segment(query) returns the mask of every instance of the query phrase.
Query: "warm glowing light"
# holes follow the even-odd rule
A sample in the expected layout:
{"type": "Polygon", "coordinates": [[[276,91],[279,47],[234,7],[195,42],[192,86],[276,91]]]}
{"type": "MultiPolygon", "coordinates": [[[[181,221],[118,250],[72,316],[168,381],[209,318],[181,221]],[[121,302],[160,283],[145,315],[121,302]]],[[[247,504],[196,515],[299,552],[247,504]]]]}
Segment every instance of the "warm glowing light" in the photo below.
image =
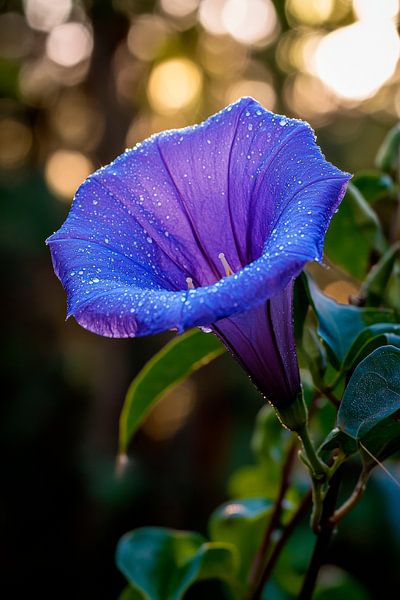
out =
{"type": "Polygon", "coordinates": [[[348,304],[351,297],[355,297],[359,294],[359,289],[352,283],[348,281],[344,280],[339,280],[328,284],[324,289],[324,293],[338,302],[344,304],[348,304]]]}
{"type": "Polygon", "coordinates": [[[143,140],[151,135],[168,129],[181,128],[191,124],[194,120],[189,120],[188,116],[181,112],[177,112],[173,114],[161,114],[152,112],[148,114],[141,113],[132,121],[127,132],[125,144],[128,148],[132,147],[138,142],[143,140]]]}
{"type": "Polygon", "coordinates": [[[314,59],[314,69],[319,78],[339,97],[350,100],[363,100],[373,95],[394,73],[399,56],[400,49],[399,38],[394,22],[382,20],[374,22],[361,21],[346,27],[341,28],[323,37],[317,46],[314,59]]]}
{"type": "Polygon", "coordinates": [[[293,77],[288,79],[285,84],[284,91],[284,96],[287,104],[296,115],[306,120],[311,122],[313,126],[321,126],[329,122],[330,116],[337,108],[337,102],[336,98],[330,90],[317,78],[308,74],[298,73],[293,77]]]}
{"type": "Polygon", "coordinates": [[[72,0],[25,0],[25,13],[27,21],[32,28],[41,31],[50,31],[56,26],[67,20],[72,8],[72,0]]]}
{"type": "Polygon", "coordinates": [[[48,57],[54,62],[64,67],[72,67],[89,58],[93,48],[93,41],[91,32],[83,24],[71,22],[57,26],[50,33],[47,40],[46,48],[48,57]]]}
{"type": "Polygon", "coordinates": [[[88,176],[94,169],[93,164],[86,156],[79,152],[64,150],[59,150],[50,155],[45,166],[45,177],[47,184],[52,191],[63,200],[70,201],[78,187],[88,176]]]}
{"type": "Polygon", "coordinates": [[[328,20],[333,10],[335,4],[334,0],[287,0],[286,6],[287,10],[297,21],[309,25],[316,25],[321,24],[327,20],[328,20]]]}
{"type": "Polygon", "coordinates": [[[353,0],[353,7],[355,15],[360,20],[368,20],[372,22],[379,20],[386,20],[395,18],[399,12],[399,0],[353,0]]]}
{"type": "Polygon", "coordinates": [[[200,0],[161,0],[160,4],[164,12],[174,17],[181,18],[187,17],[195,11],[198,7],[200,0]]]}
{"type": "Polygon", "coordinates": [[[273,110],[276,102],[276,94],[271,84],[267,82],[254,80],[241,80],[234,83],[227,91],[225,99],[225,104],[231,103],[244,96],[250,96],[254,98],[267,109],[273,110]]]}
{"type": "Polygon", "coordinates": [[[52,103],[57,93],[58,85],[52,76],[48,60],[42,57],[37,60],[31,61],[26,61],[22,66],[19,73],[19,89],[23,98],[25,103],[35,106],[47,106],[52,103]]]}
{"type": "Polygon", "coordinates": [[[246,44],[257,44],[264,40],[268,42],[275,31],[277,26],[277,19],[274,7],[270,0],[226,0],[222,13],[222,23],[228,33],[237,40],[246,44]]]}
{"type": "Polygon", "coordinates": [[[128,48],[131,53],[138,58],[145,61],[150,61],[156,58],[166,41],[169,31],[164,19],[160,18],[155,15],[143,15],[134,22],[129,31],[127,39],[128,48]]]}
{"type": "Polygon", "coordinates": [[[243,45],[238,43],[229,36],[216,36],[203,32],[199,40],[199,58],[204,68],[221,82],[221,78],[226,79],[230,81],[235,80],[244,72],[249,63],[249,56],[248,49],[243,45]]]}
{"type": "Polygon", "coordinates": [[[32,146],[32,136],[30,128],[21,122],[11,118],[0,119],[0,168],[7,169],[19,167],[27,158],[32,146]]]}
{"type": "Polygon", "coordinates": [[[276,54],[278,63],[282,69],[292,73],[293,68],[298,71],[309,72],[313,72],[313,65],[316,49],[323,36],[318,32],[307,30],[305,31],[293,30],[281,37],[276,54]]]}
{"type": "Polygon", "coordinates": [[[189,380],[180,384],[167,393],[153,408],[151,413],[142,426],[143,431],[149,436],[157,441],[162,441],[171,437],[184,425],[195,406],[197,397],[195,385],[189,380]]]}
{"type": "Polygon", "coordinates": [[[202,26],[209,32],[216,35],[226,34],[226,28],[223,22],[222,17],[226,2],[226,0],[203,0],[200,5],[199,12],[199,20],[202,26]]]}
{"type": "Polygon", "coordinates": [[[104,126],[102,116],[90,100],[83,93],[74,88],[70,90],[65,89],[58,99],[58,100],[50,114],[50,121],[53,129],[62,143],[70,147],[88,150],[94,148],[103,134],[104,126]]]}
{"type": "Polygon", "coordinates": [[[202,75],[198,67],[191,60],[184,58],[175,58],[163,62],[155,66],[150,75],[148,86],[148,95],[150,103],[155,110],[163,114],[171,113],[190,106],[198,97],[201,91],[202,79],[202,75]]]}

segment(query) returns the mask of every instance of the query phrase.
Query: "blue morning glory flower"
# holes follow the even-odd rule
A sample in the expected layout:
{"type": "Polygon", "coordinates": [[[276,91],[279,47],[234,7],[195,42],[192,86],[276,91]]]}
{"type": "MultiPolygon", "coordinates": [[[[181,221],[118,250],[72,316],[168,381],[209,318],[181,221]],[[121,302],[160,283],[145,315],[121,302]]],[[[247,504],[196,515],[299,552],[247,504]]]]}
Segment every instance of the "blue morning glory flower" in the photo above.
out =
{"type": "Polygon", "coordinates": [[[68,297],[68,316],[73,315],[82,326],[93,332],[109,337],[134,337],[175,329],[181,331],[198,325],[213,330],[235,355],[264,394],[276,405],[288,405],[300,390],[300,382],[294,342],[292,310],[293,281],[308,260],[321,260],[325,233],[331,218],[344,195],[349,176],[326,161],[315,141],[314,133],[306,123],[271,113],[250,98],[243,98],[199,125],[153,135],[89,177],[78,190],[68,217],[60,230],[48,239],[55,271],[65,287],[68,297]]]}

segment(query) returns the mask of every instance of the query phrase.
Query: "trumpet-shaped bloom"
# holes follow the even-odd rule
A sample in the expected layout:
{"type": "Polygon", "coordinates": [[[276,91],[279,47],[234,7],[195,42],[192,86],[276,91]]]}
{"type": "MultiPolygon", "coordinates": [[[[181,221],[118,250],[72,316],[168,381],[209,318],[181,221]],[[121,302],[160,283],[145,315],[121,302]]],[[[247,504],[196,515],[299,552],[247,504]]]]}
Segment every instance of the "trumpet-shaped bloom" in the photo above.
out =
{"type": "Polygon", "coordinates": [[[269,399],[276,404],[288,404],[300,388],[293,333],[292,304],[292,283],[307,261],[321,259],[325,234],[330,220],[344,195],[349,176],[326,161],[316,143],[313,131],[306,123],[267,112],[252,98],[244,98],[196,126],[160,133],[141,143],[89,177],[78,190],[68,217],[60,230],[49,238],[54,267],[68,294],[68,315],[73,315],[82,326],[101,335],[116,337],[141,336],[175,328],[179,331],[195,326],[209,327],[225,342],[269,399]]]}

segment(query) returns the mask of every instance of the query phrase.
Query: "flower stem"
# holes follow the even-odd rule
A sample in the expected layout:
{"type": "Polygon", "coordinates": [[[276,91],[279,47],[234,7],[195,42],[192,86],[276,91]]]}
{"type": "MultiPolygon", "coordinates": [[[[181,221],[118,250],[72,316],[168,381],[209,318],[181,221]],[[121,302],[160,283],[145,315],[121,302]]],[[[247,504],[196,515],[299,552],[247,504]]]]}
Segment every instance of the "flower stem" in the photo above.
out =
{"type": "Polygon", "coordinates": [[[303,582],[302,588],[297,600],[311,600],[317,580],[320,569],[325,560],[327,551],[332,537],[335,525],[331,520],[332,514],[334,513],[341,480],[341,470],[338,470],[331,479],[331,483],[323,503],[322,512],[320,523],[319,531],[313,553],[303,582]]]}
{"type": "Polygon", "coordinates": [[[281,536],[274,547],[260,577],[257,587],[248,598],[250,600],[259,600],[266,585],[270,577],[281,552],[286,544],[289,538],[297,526],[301,521],[310,507],[312,498],[311,489],[304,497],[301,503],[294,514],[285,527],[281,536]]]}
{"type": "Polygon", "coordinates": [[[330,520],[333,524],[337,524],[343,517],[347,515],[350,510],[356,505],[363,495],[366,489],[367,482],[371,471],[371,469],[364,467],[361,472],[360,476],[354,489],[352,493],[348,499],[336,510],[330,518],[330,520]]]}
{"type": "Polygon", "coordinates": [[[308,429],[307,424],[305,424],[300,428],[296,432],[302,443],[304,452],[304,457],[312,473],[313,479],[322,481],[326,479],[329,469],[328,467],[318,456],[315,449],[310,437],[308,429]]]}
{"type": "Polygon", "coordinates": [[[252,591],[256,588],[262,573],[266,557],[271,541],[273,534],[279,525],[283,509],[283,503],[284,497],[289,486],[289,480],[296,456],[297,444],[295,439],[289,448],[283,467],[280,486],[273,512],[270,519],[262,541],[255,556],[252,566],[249,578],[249,598],[252,598],[252,591]]]}

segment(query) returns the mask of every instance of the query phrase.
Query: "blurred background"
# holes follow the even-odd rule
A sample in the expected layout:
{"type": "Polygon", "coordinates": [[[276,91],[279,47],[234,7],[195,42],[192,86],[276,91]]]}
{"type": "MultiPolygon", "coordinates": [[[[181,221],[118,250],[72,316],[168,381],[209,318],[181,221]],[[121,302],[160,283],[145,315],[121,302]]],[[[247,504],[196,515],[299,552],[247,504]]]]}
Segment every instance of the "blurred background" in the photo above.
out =
{"type": "MultiPolygon", "coordinates": [[[[400,116],[398,0],[38,0],[0,1],[0,233],[2,300],[1,323],[2,411],[0,423],[2,464],[0,502],[2,585],[15,599],[39,592],[41,598],[117,598],[124,584],[112,561],[119,535],[142,524],[205,530],[208,514],[225,499],[228,479],[234,469],[252,461],[249,443],[255,417],[263,402],[228,357],[224,357],[173,392],[159,404],[132,445],[130,466],[124,479],[114,477],[119,413],[127,386],[139,369],[166,340],[166,336],[131,341],[103,339],[83,330],[72,320],[65,323],[65,294],[52,271],[50,257],[44,241],[63,222],[77,186],[93,171],[153,132],[197,122],[243,95],[252,95],[268,109],[307,120],[314,127],[327,158],[348,172],[370,167],[383,137],[400,116]]],[[[399,589],[399,495],[381,472],[373,481],[371,494],[346,521],[332,550],[331,561],[348,569],[373,598],[393,596],[381,588],[399,589]]]]}

